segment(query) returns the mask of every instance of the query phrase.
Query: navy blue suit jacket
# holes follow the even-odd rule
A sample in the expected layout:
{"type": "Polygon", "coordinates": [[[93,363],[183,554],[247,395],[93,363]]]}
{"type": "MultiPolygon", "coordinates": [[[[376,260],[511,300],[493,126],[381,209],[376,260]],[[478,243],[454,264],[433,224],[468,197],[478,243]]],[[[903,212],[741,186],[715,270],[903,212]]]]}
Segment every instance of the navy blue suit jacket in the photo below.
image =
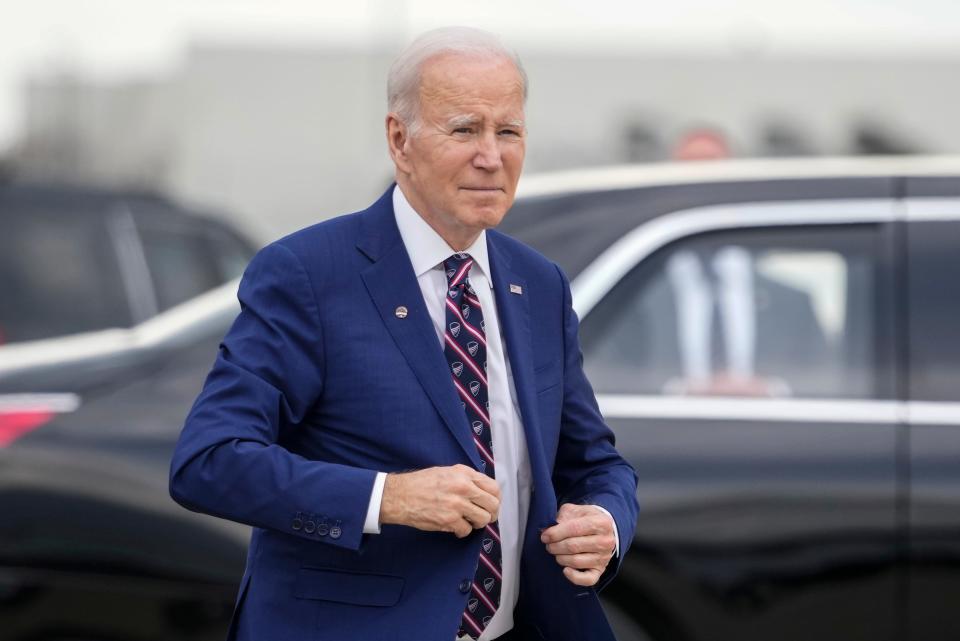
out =
{"type": "MultiPolygon", "coordinates": [[[[361,533],[376,473],[459,464],[481,466],[470,428],[396,224],[389,191],[367,210],[316,224],[266,246],[250,263],[239,288],[241,311],[222,343],[218,357],[186,421],[172,461],[170,485],[172,497],[187,508],[254,526],[230,638],[248,641],[365,640],[452,641],[468,596],[461,583],[473,576],[481,539],[479,532],[461,540],[450,534],[385,525],[379,535],[361,533]],[[394,313],[402,305],[409,310],[405,319],[394,313]]],[[[549,641],[612,639],[594,589],[571,585],[539,539],[540,531],[554,523],[559,503],[567,502],[600,504],[614,516],[621,538],[621,560],[632,538],[637,514],[635,471],[616,453],[612,432],[605,426],[583,371],[568,283],[557,266],[524,245],[496,231],[487,232],[491,277],[525,431],[534,487],[522,550],[518,622],[549,641]],[[511,283],[523,287],[520,295],[509,292],[511,283]]],[[[616,559],[600,581],[606,583],[616,571],[616,559]]]]}

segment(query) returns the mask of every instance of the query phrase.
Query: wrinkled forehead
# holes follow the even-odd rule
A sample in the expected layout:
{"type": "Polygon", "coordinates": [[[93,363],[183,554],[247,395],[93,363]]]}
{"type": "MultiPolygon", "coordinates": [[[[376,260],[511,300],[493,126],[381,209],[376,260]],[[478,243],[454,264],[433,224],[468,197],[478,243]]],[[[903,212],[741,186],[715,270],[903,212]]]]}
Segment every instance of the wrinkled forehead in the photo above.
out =
{"type": "Polygon", "coordinates": [[[422,67],[419,90],[421,104],[431,103],[437,106],[446,105],[453,106],[473,103],[522,110],[524,99],[524,83],[520,73],[511,59],[505,56],[475,55],[456,53],[443,53],[428,59],[422,67]]]}

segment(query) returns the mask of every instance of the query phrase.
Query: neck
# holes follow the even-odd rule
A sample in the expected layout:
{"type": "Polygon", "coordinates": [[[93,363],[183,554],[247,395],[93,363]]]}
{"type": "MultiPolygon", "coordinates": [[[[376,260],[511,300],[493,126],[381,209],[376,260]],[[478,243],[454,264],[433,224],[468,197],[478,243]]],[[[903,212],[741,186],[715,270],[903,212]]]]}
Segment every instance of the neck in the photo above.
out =
{"type": "Polygon", "coordinates": [[[398,175],[397,183],[407,201],[413,209],[447,244],[455,252],[462,252],[469,248],[479,237],[482,231],[458,226],[452,228],[442,223],[437,216],[433,216],[431,211],[422,198],[398,175]]]}
{"type": "Polygon", "coordinates": [[[465,252],[477,239],[481,232],[471,232],[467,234],[456,235],[443,232],[427,218],[423,217],[426,221],[441,237],[454,252],[465,252]]]}

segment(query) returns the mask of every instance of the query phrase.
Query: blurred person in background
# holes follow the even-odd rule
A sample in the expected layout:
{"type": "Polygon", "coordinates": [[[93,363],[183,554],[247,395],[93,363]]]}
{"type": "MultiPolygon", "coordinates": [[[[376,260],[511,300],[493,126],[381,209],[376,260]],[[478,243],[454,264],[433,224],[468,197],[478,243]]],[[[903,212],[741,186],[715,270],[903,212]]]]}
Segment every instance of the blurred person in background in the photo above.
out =
{"type": "Polygon", "coordinates": [[[185,507],[255,526],[229,639],[399,639],[443,641],[458,639],[613,639],[595,592],[613,578],[631,540],[637,515],[635,471],[619,456],[583,372],[568,282],[557,266],[527,247],[493,230],[511,206],[525,154],[527,79],[518,59],[490,34],[464,27],[431,31],[413,42],[392,65],[388,81],[387,140],[397,182],[369,209],[311,226],[267,246],[250,263],[239,289],[241,309],[183,429],[171,466],[170,494],[185,507]]]}
{"type": "Polygon", "coordinates": [[[681,161],[694,161],[727,159],[733,155],[729,142],[723,132],[715,128],[703,126],[689,129],[683,132],[676,143],[672,155],[674,160],[681,161]]]}

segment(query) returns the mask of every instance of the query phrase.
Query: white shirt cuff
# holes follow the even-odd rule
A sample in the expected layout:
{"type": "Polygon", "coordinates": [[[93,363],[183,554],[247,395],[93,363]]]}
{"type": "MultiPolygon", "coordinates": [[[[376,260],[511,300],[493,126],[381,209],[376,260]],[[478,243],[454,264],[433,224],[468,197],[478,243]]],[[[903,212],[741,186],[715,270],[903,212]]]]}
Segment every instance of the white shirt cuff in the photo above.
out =
{"type": "Polygon", "coordinates": [[[363,529],[363,534],[379,534],[381,530],[379,521],[380,509],[382,500],[385,481],[387,474],[382,472],[378,472],[375,481],[372,491],[363,529]]]}
{"type": "Polygon", "coordinates": [[[620,544],[620,540],[619,536],[616,522],[612,515],[609,511],[602,507],[598,505],[593,505],[602,511],[609,517],[612,522],[616,545],[615,550],[615,556],[619,557],[620,544]]]}

